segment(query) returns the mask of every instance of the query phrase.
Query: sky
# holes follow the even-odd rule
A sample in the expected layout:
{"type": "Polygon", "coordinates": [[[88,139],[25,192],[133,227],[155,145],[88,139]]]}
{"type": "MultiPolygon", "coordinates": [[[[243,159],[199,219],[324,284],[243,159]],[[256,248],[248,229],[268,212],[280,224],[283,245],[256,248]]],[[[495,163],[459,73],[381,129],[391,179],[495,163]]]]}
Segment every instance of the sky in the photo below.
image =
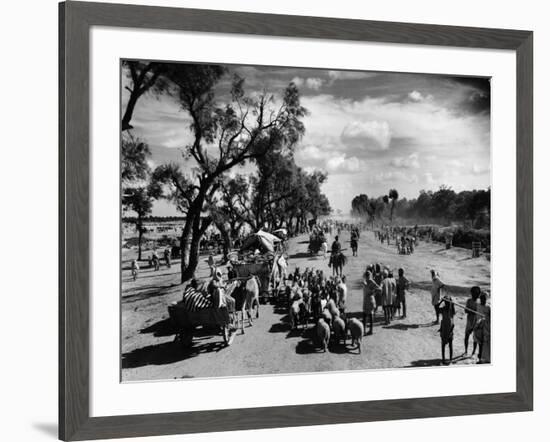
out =
{"type": "MultiPolygon", "coordinates": [[[[490,79],[482,78],[400,73],[332,70],[253,66],[228,66],[229,74],[218,84],[219,103],[226,101],[229,81],[235,73],[244,78],[246,92],[257,93],[266,90],[279,98],[291,80],[299,87],[302,105],[310,112],[303,120],[307,132],[294,150],[296,163],[307,170],[321,169],[328,173],[328,178],[322,189],[327,196],[333,209],[348,213],[354,196],[362,193],[375,197],[386,194],[390,188],[398,189],[400,197],[415,198],[421,190],[436,190],[443,184],[456,190],[483,189],[490,187],[490,79]]],[[[146,95],[138,101],[132,120],[133,132],[149,144],[152,152],[151,165],[155,166],[169,161],[181,163],[185,168],[193,167],[182,156],[182,150],[191,140],[188,116],[171,97],[146,95]]],[[[155,204],[152,214],[162,216],[177,215],[175,208],[164,200],[155,204]]],[[[123,86],[122,105],[124,111],[127,94],[123,86]]],[[[252,172],[249,165],[239,172],[252,172]]],[[[129,80],[124,76],[122,86],[129,80]]]]}

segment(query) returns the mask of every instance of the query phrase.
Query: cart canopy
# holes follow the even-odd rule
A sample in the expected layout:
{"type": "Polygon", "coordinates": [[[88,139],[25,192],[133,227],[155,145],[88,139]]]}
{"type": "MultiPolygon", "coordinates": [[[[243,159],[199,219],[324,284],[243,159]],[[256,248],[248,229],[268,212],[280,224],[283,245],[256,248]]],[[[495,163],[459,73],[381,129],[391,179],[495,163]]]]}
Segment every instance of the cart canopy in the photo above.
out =
{"type": "Polygon", "coordinates": [[[288,234],[287,229],[283,228],[275,230],[271,233],[277,237],[281,239],[282,239],[286,238],[288,234]]]}
{"type": "Polygon", "coordinates": [[[275,244],[281,242],[281,239],[274,235],[264,231],[260,230],[259,231],[251,235],[244,240],[241,249],[243,251],[255,249],[259,249],[261,253],[270,252],[274,252],[275,248],[275,244]]]}

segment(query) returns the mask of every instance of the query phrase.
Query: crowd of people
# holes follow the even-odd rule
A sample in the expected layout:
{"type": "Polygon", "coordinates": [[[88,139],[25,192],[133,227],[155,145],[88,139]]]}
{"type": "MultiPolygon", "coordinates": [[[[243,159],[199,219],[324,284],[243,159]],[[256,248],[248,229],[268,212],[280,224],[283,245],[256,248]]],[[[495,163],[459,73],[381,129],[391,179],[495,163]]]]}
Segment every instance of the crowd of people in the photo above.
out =
{"type": "MultiPolygon", "coordinates": [[[[474,337],[472,356],[476,353],[476,348],[479,348],[478,357],[478,363],[490,363],[490,308],[487,304],[488,295],[477,286],[471,287],[471,297],[464,306],[454,301],[449,294],[442,295],[446,286],[442,281],[437,271],[431,269],[431,303],[435,313],[435,319],[432,325],[439,325],[439,332],[441,340],[442,363],[452,363],[453,356],[454,319],[457,307],[465,310],[466,314],[464,349],[463,356],[467,355],[470,336],[474,337]],[[446,358],[446,347],[449,347],[449,359],[446,358]]],[[[368,335],[372,334],[375,315],[381,307],[385,325],[389,325],[396,318],[403,319],[407,317],[407,293],[411,284],[403,268],[399,268],[395,279],[392,269],[378,263],[367,266],[363,279],[363,323],[368,335]]]]}
{"type": "MultiPolygon", "coordinates": [[[[324,330],[327,325],[330,336],[341,337],[343,322],[345,334],[349,331],[350,320],[357,315],[346,311],[348,294],[346,278],[343,274],[326,275],[322,269],[306,268],[303,272],[298,267],[289,273],[287,256],[283,253],[275,259],[276,276],[273,281],[273,290],[284,293],[284,298],[288,303],[292,328],[312,320],[317,328],[324,330]],[[325,325],[317,327],[320,321],[325,325]]],[[[452,363],[456,310],[461,309],[465,310],[464,356],[477,355],[478,364],[490,362],[490,308],[487,303],[488,295],[477,286],[471,287],[471,295],[464,306],[458,303],[449,295],[450,291],[435,269],[430,271],[431,280],[430,299],[434,315],[433,326],[440,326],[438,331],[441,342],[441,359],[444,364],[452,363]]],[[[373,263],[366,266],[362,276],[362,308],[360,324],[361,336],[373,335],[376,315],[383,315],[383,325],[388,326],[394,321],[407,318],[407,299],[411,285],[404,268],[391,268],[380,263],[373,263]]],[[[225,277],[216,265],[213,254],[207,259],[210,270],[210,280],[201,291],[194,279],[186,289],[183,300],[196,307],[234,305],[235,300],[224,293],[226,281],[238,279],[234,269],[228,264],[225,277]]],[[[321,237],[324,255],[330,252],[329,267],[334,266],[334,260],[343,250],[339,237],[343,230],[348,232],[353,256],[357,256],[357,252],[361,229],[359,225],[340,223],[324,223],[310,227],[310,234],[321,237]],[[335,235],[329,249],[327,239],[334,231],[335,235]]],[[[413,228],[383,227],[374,231],[375,238],[384,244],[390,245],[393,238],[399,254],[413,254],[418,240],[413,228]]],[[[158,271],[161,259],[155,250],[149,259],[151,267],[158,271]]],[[[168,247],[163,253],[164,260],[169,268],[171,255],[168,247]]],[[[135,279],[140,269],[135,259],[132,263],[132,273],[135,279]]]]}

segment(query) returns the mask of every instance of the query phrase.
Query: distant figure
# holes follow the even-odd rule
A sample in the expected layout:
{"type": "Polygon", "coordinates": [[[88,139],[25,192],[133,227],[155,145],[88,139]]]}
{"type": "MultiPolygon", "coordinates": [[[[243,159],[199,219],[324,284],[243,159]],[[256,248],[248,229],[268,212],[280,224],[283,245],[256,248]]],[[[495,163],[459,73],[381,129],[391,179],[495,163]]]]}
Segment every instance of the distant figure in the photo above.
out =
{"type": "Polygon", "coordinates": [[[168,268],[171,268],[171,250],[168,246],[164,251],[164,257],[166,264],[168,268]]]}
{"type": "Polygon", "coordinates": [[[354,229],[351,233],[350,243],[352,250],[352,254],[353,256],[357,256],[358,244],[358,235],[356,231],[354,229]]]}
{"type": "MultiPolygon", "coordinates": [[[[378,262],[374,267],[373,280],[380,286],[383,278],[381,267],[381,266],[378,262]]],[[[376,305],[375,312],[377,312],[378,308],[378,307],[382,306],[382,296],[381,291],[377,291],[375,294],[376,305]]]]}
{"type": "Polygon", "coordinates": [[[343,315],[345,311],[345,307],[347,298],[347,294],[346,277],[342,275],[341,279],[337,277],[337,287],[336,285],[337,293],[337,305],[339,312],[343,315]]]}
{"type": "Polygon", "coordinates": [[[156,270],[157,272],[160,268],[160,260],[158,255],[156,251],[154,251],[152,255],[152,260],[155,272],[156,270]]]}
{"type": "Polygon", "coordinates": [[[335,255],[340,253],[341,251],[341,245],[339,241],[339,235],[335,236],[335,240],[333,242],[331,247],[331,251],[332,255],[335,255]]]}
{"type": "Polygon", "coordinates": [[[215,275],[215,264],[214,257],[212,253],[210,253],[208,259],[208,264],[210,271],[210,277],[214,277],[215,275]]]}
{"type": "Polygon", "coordinates": [[[328,251],[328,246],[327,241],[328,240],[324,239],[321,246],[323,253],[323,259],[326,259],[326,255],[328,251]]]}
{"type": "Polygon", "coordinates": [[[395,300],[395,296],[396,284],[394,279],[386,269],[384,269],[383,274],[383,279],[381,284],[382,294],[382,305],[384,313],[385,323],[387,325],[391,324],[392,314],[392,310],[395,300]]]}
{"type": "Polygon", "coordinates": [[[448,294],[440,302],[438,305],[442,317],[440,331],[442,358],[442,363],[446,364],[445,353],[445,346],[449,345],[449,363],[452,363],[453,355],[454,320],[455,313],[455,308],[452,299],[448,294]],[[439,307],[442,303],[443,307],[439,307]]]}
{"type": "Polygon", "coordinates": [[[229,265],[228,264],[227,270],[227,274],[228,280],[231,280],[237,278],[237,274],[233,266],[229,265]]]}
{"type": "Polygon", "coordinates": [[[432,269],[431,271],[432,285],[431,292],[432,300],[432,304],[435,310],[436,318],[433,324],[439,324],[439,317],[440,311],[438,306],[439,306],[441,299],[441,290],[445,287],[444,283],[440,280],[439,275],[436,271],[432,269]]]}
{"type": "Polygon", "coordinates": [[[285,280],[287,276],[287,272],[288,264],[283,253],[281,255],[277,261],[277,265],[279,273],[280,278],[280,282],[285,280]]]}
{"type": "MultiPolygon", "coordinates": [[[[465,350],[464,351],[464,355],[467,355],[468,352],[469,340],[470,335],[474,332],[474,329],[478,320],[478,316],[476,313],[478,309],[478,300],[481,293],[481,289],[477,286],[473,286],[470,290],[471,296],[466,303],[466,323],[464,343],[465,350]]],[[[473,347],[472,356],[476,353],[477,345],[475,338],[473,340],[473,347]]]]}
{"type": "Polygon", "coordinates": [[[475,326],[474,335],[479,345],[478,364],[490,363],[491,359],[491,350],[490,333],[491,325],[490,323],[491,311],[490,307],[486,305],[487,299],[487,295],[484,291],[480,296],[480,303],[477,308],[480,318],[475,326]]]}
{"type": "Polygon", "coordinates": [[[134,281],[137,279],[139,271],[139,266],[138,261],[134,259],[131,264],[131,273],[134,281]]]}
{"type": "Polygon", "coordinates": [[[372,272],[369,270],[367,270],[363,284],[363,323],[366,331],[367,321],[368,319],[369,323],[369,328],[368,335],[372,335],[373,333],[374,312],[376,308],[375,294],[381,291],[381,287],[375,282],[372,276],[372,272]]]}
{"type": "Polygon", "coordinates": [[[403,319],[406,318],[407,311],[406,308],[406,290],[409,288],[410,282],[404,275],[404,271],[401,267],[398,271],[398,277],[396,283],[396,292],[397,298],[396,302],[398,313],[403,319]],[[403,315],[401,316],[401,307],[402,309],[403,315]]]}

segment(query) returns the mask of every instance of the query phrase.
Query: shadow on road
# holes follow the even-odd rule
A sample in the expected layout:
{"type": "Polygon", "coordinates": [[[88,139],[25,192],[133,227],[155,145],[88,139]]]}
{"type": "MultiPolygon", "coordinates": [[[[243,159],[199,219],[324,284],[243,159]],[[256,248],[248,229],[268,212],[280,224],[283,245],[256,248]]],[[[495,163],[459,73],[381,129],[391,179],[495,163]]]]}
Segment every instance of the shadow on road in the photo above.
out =
{"type": "Polygon", "coordinates": [[[406,366],[403,368],[420,367],[438,366],[442,365],[441,360],[440,358],[435,358],[433,359],[423,359],[412,361],[409,366],[406,366]]]}
{"type": "Polygon", "coordinates": [[[452,358],[452,364],[449,364],[448,359],[446,363],[447,364],[443,364],[440,358],[428,359],[412,361],[410,365],[403,368],[420,367],[438,366],[445,365],[450,365],[466,360],[471,359],[471,356],[465,355],[460,355],[452,358]]]}
{"type": "Polygon", "coordinates": [[[305,355],[315,353],[322,353],[321,349],[316,347],[314,343],[310,340],[304,340],[299,342],[296,346],[296,353],[301,355],[305,355]]]}
{"type": "Polygon", "coordinates": [[[152,333],[156,337],[162,337],[174,335],[178,332],[177,328],[174,323],[170,318],[166,318],[140,330],[139,333],[143,334],[152,333]]]}
{"type": "MultiPolygon", "coordinates": [[[[444,288],[445,291],[455,296],[460,296],[469,295],[471,286],[446,285],[446,284],[444,288]]],[[[419,282],[412,282],[410,286],[411,289],[415,289],[427,291],[430,291],[432,287],[432,281],[421,281],[419,282]]],[[[484,286],[484,281],[473,281],[479,285],[484,286]]]]}
{"type": "Polygon", "coordinates": [[[163,365],[177,362],[194,357],[204,353],[217,352],[226,347],[225,343],[221,340],[220,336],[220,341],[207,343],[193,346],[189,348],[185,348],[178,342],[168,342],[156,345],[152,345],[137,349],[122,356],[122,369],[142,367],[149,365],[163,365]]]}
{"type": "Polygon", "coordinates": [[[407,324],[399,323],[391,325],[383,326],[384,329],[397,330],[405,331],[411,329],[415,329],[427,327],[430,327],[434,325],[433,322],[429,322],[431,323],[419,324],[407,324]]]}
{"type": "Polygon", "coordinates": [[[289,259],[292,259],[309,258],[309,260],[317,259],[315,258],[318,256],[314,255],[309,254],[311,253],[305,252],[298,252],[294,254],[289,256],[289,259]]]}
{"type": "Polygon", "coordinates": [[[291,330],[290,323],[281,322],[279,323],[272,324],[272,325],[268,331],[270,333],[287,333],[291,330]]]}
{"type": "Polygon", "coordinates": [[[179,286],[181,284],[171,284],[169,285],[156,287],[151,289],[146,289],[142,290],[136,289],[130,289],[125,293],[134,293],[132,294],[126,294],[122,296],[121,300],[123,304],[136,302],[141,301],[147,299],[158,297],[172,294],[171,288],[179,286]]]}

